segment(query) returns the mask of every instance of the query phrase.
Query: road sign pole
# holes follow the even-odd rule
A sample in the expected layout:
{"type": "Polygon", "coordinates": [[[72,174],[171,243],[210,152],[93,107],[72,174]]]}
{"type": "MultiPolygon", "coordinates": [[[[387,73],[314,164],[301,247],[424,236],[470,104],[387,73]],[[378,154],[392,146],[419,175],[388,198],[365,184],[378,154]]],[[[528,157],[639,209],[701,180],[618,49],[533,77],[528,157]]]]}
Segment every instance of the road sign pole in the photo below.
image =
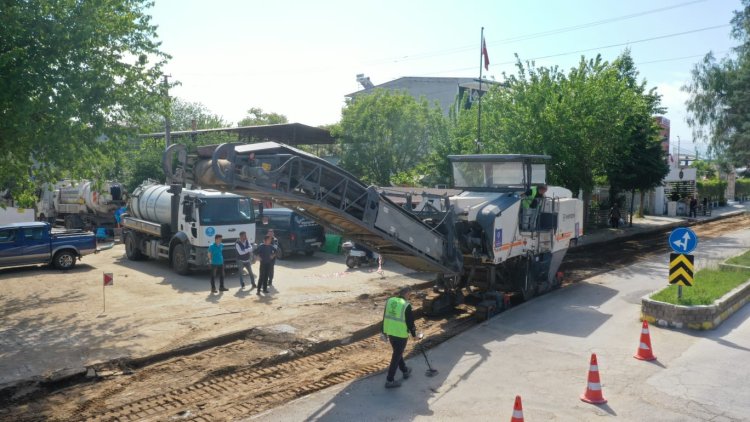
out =
{"type": "Polygon", "coordinates": [[[677,287],[679,288],[677,290],[678,294],[678,299],[679,301],[682,297],[682,285],[678,285],[677,287]]]}
{"type": "Polygon", "coordinates": [[[106,284],[103,284],[103,313],[106,313],[106,284]]]}

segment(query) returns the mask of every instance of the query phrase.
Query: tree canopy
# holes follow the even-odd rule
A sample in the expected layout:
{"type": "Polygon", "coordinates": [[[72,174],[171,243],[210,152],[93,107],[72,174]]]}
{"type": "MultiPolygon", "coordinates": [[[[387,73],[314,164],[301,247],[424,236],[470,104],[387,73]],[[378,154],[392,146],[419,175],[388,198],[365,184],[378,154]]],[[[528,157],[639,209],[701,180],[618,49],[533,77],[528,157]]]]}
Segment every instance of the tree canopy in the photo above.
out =
{"type": "Polygon", "coordinates": [[[687,102],[688,112],[688,122],[693,129],[695,138],[707,140],[714,150],[725,153],[734,165],[743,166],[750,166],[750,0],[742,0],[743,9],[735,12],[732,21],[732,35],[739,43],[730,55],[720,60],[716,59],[712,53],[708,53],[701,62],[695,65],[692,71],[692,81],[682,88],[691,95],[687,102]]]}
{"type": "Polygon", "coordinates": [[[238,122],[238,127],[253,126],[288,123],[288,120],[286,116],[282,114],[272,112],[268,113],[264,112],[261,108],[253,107],[247,111],[247,116],[238,122]]]}
{"type": "MultiPolygon", "coordinates": [[[[577,194],[580,189],[586,194],[592,192],[597,176],[608,176],[624,189],[654,187],[653,176],[661,180],[665,166],[659,163],[654,174],[648,173],[648,166],[664,158],[659,150],[654,149],[656,132],[652,115],[661,111],[659,97],[653,90],[646,91],[644,82],[637,82],[637,72],[627,51],[611,64],[598,56],[592,59],[581,58],[579,64],[566,73],[556,67],[537,67],[532,63],[517,62],[517,75],[506,75],[506,86],[495,87],[483,96],[482,153],[508,153],[547,154],[553,157],[548,166],[547,180],[566,187],[577,194]],[[645,166],[642,173],[623,165],[645,166]],[[643,153],[654,154],[653,160],[644,161],[643,153]],[[628,181],[622,177],[626,174],[630,175],[628,181]]],[[[477,127],[477,111],[474,107],[458,116],[454,133],[453,153],[473,153],[477,127]]]]}
{"type": "Polygon", "coordinates": [[[399,179],[413,179],[421,177],[416,169],[424,165],[433,143],[447,134],[446,121],[438,105],[431,107],[425,99],[417,100],[407,93],[389,91],[378,89],[371,93],[356,97],[343,109],[340,123],[332,128],[332,135],[337,138],[341,149],[341,166],[366,181],[383,186],[389,186],[394,176],[399,175],[399,179]]]}
{"type": "Polygon", "coordinates": [[[155,28],[146,12],[151,3],[143,0],[111,0],[102,3],[71,0],[4,0],[0,17],[0,146],[3,152],[3,164],[0,168],[0,186],[11,187],[15,192],[30,189],[32,181],[39,182],[53,180],[65,172],[73,176],[94,176],[99,171],[108,172],[113,167],[108,152],[122,148],[123,133],[132,131],[132,124],[145,114],[163,107],[159,87],[163,64],[169,57],[159,49],[155,28]]]}

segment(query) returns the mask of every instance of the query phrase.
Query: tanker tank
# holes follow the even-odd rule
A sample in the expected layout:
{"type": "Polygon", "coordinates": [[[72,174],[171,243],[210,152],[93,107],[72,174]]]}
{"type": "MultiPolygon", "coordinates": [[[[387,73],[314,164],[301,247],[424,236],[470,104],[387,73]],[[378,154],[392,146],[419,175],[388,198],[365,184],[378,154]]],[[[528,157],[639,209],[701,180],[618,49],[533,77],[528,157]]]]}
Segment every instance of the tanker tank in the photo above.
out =
{"type": "Polygon", "coordinates": [[[171,220],[171,201],[172,195],[169,191],[170,185],[164,185],[153,182],[145,182],[135,189],[130,198],[130,203],[128,208],[128,212],[135,217],[144,220],[161,224],[169,224],[171,220]]]}
{"type": "Polygon", "coordinates": [[[60,187],[58,200],[60,205],[63,205],[60,210],[65,210],[65,205],[75,205],[79,206],[84,205],[91,212],[97,215],[108,215],[121,206],[121,202],[124,198],[124,189],[118,182],[104,182],[100,190],[95,189],[94,183],[90,181],[82,181],[81,183],[64,185],[60,187]]]}

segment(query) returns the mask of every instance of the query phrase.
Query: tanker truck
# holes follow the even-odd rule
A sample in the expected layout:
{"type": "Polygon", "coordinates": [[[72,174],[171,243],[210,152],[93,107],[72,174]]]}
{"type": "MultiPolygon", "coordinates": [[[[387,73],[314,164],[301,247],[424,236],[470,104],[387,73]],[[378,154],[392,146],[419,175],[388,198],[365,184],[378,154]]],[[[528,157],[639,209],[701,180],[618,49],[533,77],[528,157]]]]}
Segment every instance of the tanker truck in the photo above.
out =
{"type": "Polygon", "coordinates": [[[223,236],[225,265],[230,267],[237,266],[237,255],[234,243],[239,237],[240,232],[246,232],[250,243],[255,241],[255,218],[251,198],[215,190],[189,189],[176,184],[165,185],[152,181],[146,181],[134,190],[129,200],[128,210],[121,218],[123,229],[122,237],[128,259],[135,261],[147,258],[168,260],[172,269],[183,276],[194,270],[210,269],[210,261],[208,255],[208,246],[214,242],[215,235],[219,234],[223,236]]]}
{"type": "Polygon", "coordinates": [[[37,219],[52,224],[64,224],[66,229],[92,229],[98,227],[113,228],[115,224],[114,212],[126,204],[125,188],[119,183],[110,181],[103,183],[99,188],[93,181],[81,180],[83,181],[64,180],[52,186],[46,184],[39,193],[39,201],[37,205],[37,219]]]}

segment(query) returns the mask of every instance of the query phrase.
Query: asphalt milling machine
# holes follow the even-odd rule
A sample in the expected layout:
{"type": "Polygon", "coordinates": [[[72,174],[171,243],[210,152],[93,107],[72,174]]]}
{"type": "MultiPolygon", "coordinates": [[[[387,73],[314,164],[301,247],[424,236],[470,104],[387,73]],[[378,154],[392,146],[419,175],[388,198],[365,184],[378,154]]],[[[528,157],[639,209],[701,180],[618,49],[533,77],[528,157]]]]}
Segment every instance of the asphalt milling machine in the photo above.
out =
{"type": "Polygon", "coordinates": [[[470,296],[477,305],[477,315],[489,316],[508,307],[515,298],[525,300],[559,286],[561,282],[558,270],[569,246],[583,234],[583,203],[565,188],[549,186],[546,195],[533,203],[527,195],[532,187],[546,184],[546,163],[551,157],[542,155],[496,154],[458,155],[447,157],[452,161],[454,185],[462,193],[451,197],[424,194],[416,206],[408,196],[405,205],[397,205],[377,186],[367,186],[347,171],[309,153],[275,142],[263,142],[252,144],[227,144],[197,147],[197,151],[189,153],[185,145],[173,144],[165,151],[162,164],[169,183],[193,188],[218,189],[274,202],[287,207],[374,249],[387,260],[393,260],[408,268],[439,274],[434,291],[424,300],[423,309],[428,315],[441,313],[451,309],[470,296]]]}

